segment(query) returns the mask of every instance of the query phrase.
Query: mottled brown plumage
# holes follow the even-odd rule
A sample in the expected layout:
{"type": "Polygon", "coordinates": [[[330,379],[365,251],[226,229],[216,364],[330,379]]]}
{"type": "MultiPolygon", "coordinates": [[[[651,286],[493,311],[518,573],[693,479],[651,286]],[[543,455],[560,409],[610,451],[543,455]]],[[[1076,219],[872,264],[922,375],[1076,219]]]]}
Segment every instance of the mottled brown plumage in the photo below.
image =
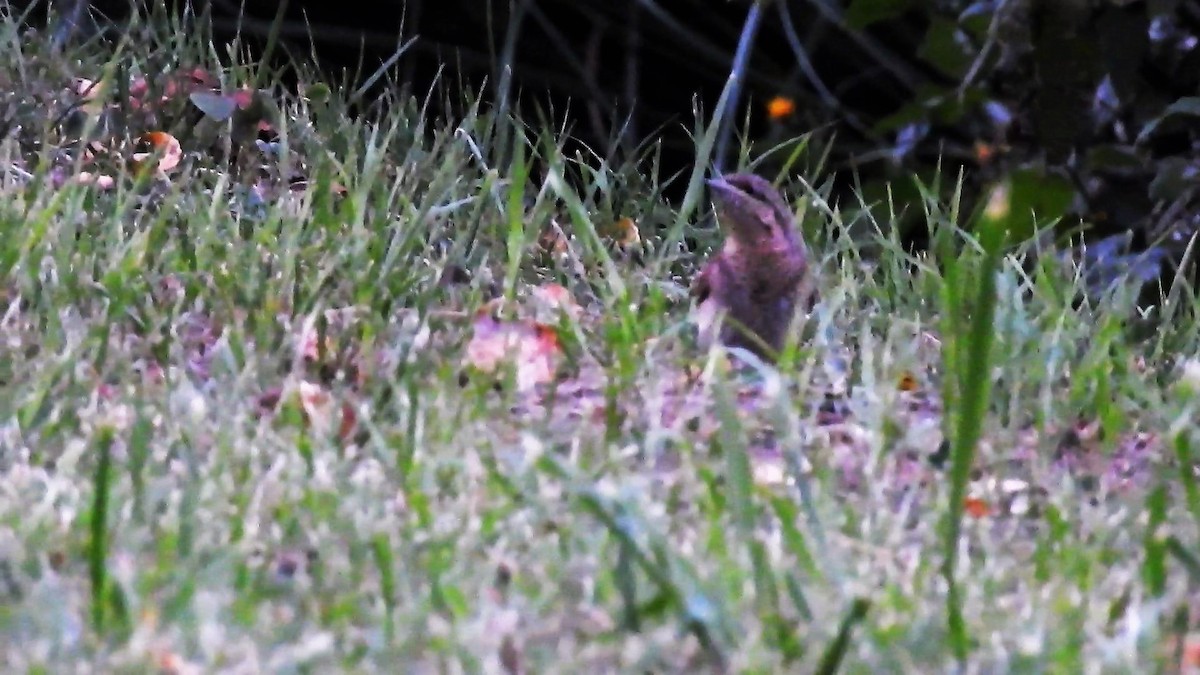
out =
{"type": "Polygon", "coordinates": [[[810,309],[816,298],[806,247],[791,210],[770,182],[754,174],[736,174],[708,181],[719,223],[726,234],[724,245],[704,266],[692,284],[692,294],[697,298],[702,342],[709,342],[715,337],[725,345],[745,348],[771,361],[784,345],[797,308],[810,309]],[[722,317],[719,327],[714,321],[722,317]]]}

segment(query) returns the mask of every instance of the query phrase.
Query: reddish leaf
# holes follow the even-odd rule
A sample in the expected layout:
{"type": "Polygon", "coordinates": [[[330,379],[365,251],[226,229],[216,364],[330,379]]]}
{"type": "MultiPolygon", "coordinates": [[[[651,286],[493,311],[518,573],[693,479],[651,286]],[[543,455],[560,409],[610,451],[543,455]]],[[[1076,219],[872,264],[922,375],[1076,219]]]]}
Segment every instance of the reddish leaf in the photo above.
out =
{"type": "Polygon", "coordinates": [[[138,140],[138,149],[132,156],[132,164],[135,170],[144,170],[150,168],[146,163],[153,155],[158,155],[157,170],[164,173],[178,166],[182,158],[182,151],[179,141],[169,134],[161,131],[145,133],[138,140]]]}
{"type": "Polygon", "coordinates": [[[967,514],[974,518],[982,518],[991,514],[991,506],[983,499],[972,497],[967,497],[964,501],[964,509],[967,514]]]}
{"type": "Polygon", "coordinates": [[[268,93],[263,90],[254,90],[242,89],[231,94],[237,104],[237,109],[233,116],[233,136],[235,141],[244,142],[253,139],[259,131],[272,131],[275,106],[268,93]]]}
{"type": "Polygon", "coordinates": [[[532,294],[540,308],[547,310],[546,314],[553,316],[559,313],[565,313],[572,317],[578,316],[580,309],[579,305],[575,302],[569,290],[560,284],[550,283],[533,288],[532,294]]]}
{"type": "Polygon", "coordinates": [[[624,217],[613,223],[604,230],[604,234],[615,241],[620,247],[624,248],[636,245],[640,243],[640,231],[636,222],[632,218],[624,217]]]}
{"type": "Polygon", "coordinates": [[[86,171],[78,173],[75,178],[77,183],[94,185],[100,190],[108,190],[113,188],[116,184],[115,178],[109,175],[103,174],[95,174],[86,171]]]}
{"type": "Polygon", "coordinates": [[[554,379],[561,350],[554,329],[543,324],[523,322],[503,322],[497,319],[486,308],[477,314],[474,324],[474,334],[466,349],[466,362],[481,372],[494,373],[504,362],[511,360],[515,363],[518,389],[524,391],[554,379]]]}
{"type": "Polygon", "coordinates": [[[339,429],[339,437],[342,441],[346,441],[350,439],[357,426],[357,415],[351,403],[347,401],[343,401],[341,407],[341,421],[339,429]]]}
{"type": "Polygon", "coordinates": [[[544,253],[555,255],[566,253],[570,247],[565,234],[561,228],[556,223],[552,222],[539,235],[538,244],[544,253]]]}

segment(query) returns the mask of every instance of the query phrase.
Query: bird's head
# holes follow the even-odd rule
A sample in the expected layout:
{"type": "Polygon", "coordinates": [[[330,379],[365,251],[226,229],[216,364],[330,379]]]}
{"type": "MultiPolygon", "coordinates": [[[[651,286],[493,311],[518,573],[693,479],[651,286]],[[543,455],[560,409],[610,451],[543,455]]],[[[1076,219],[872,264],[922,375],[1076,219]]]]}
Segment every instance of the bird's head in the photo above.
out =
{"type": "Polygon", "coordinates": [[[755,174],[740,173],[711,179],[707,182],[710,188],[713,202],[722,225],[738,247],[781,250],[792,249],[802,246],[792,212],[777,189],[767,180],[755,174]]]}

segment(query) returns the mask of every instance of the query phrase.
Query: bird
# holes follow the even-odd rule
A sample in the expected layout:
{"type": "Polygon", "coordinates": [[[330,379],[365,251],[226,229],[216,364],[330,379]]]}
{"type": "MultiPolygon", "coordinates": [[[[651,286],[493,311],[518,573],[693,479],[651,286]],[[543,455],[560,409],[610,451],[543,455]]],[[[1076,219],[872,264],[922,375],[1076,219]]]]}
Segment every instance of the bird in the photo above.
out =
{"type": "Polygon", "coordinates": [[[809,252],[791,210],[778,190],[767,180],[753,173],[738,173],[707,180],[718,222],[726,237],[720,250],[707,260],[691,283],[690,292],[696,303],[694,316],[699,328],[701,346],[710,345],[715,338],[728,347],[741,347],[769,362],[774,362],[785,343],[798,308],[811,311],[818,296],[809,260],[809,252]]]}

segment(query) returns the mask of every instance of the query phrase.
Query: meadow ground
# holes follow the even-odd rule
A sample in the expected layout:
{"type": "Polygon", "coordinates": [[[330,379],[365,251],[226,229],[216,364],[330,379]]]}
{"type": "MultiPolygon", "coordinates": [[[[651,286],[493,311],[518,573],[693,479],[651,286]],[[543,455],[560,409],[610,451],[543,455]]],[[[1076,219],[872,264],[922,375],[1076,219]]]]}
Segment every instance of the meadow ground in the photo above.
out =
{"type": "MultiPolygon", "coordinates": [[[[1056,672],[1152,672],[1200,662],[1197,542],[1200,502],[1192,454],[1200,378],[1195,291],[1183,282],[1164,289],[1158,309],[1139,309],[1129,283],[1097,287],[1066,250],[993,236],[1020,219],[998,189],[990,213],[968,213],[932,197],[920,206],[935,234],[931,254],[906,254],[876,208],[831,203],[816,149],[799,139],[749,161],[772,157],[820,264],[822,300],[776,369],[696,347],[687,323],[687,282],[714,243],[698,171],[676,207],[637,166],[565,151],[560,133],[467,104],[458,119],[435,119],[419,101],[388,98],[347,113],[353,90],[303,77],[301,92],[253,94],[254,66],[217,66],[218,48],[166,28],[135,28],[120,45],[92,43],[60,55],[28,42],[10,21],[0,24],[0,168],[0,668],[7,672],[1056,672]]],[[[696,123],[699,168],[711,153],[715,123],[696,123]]]]}

